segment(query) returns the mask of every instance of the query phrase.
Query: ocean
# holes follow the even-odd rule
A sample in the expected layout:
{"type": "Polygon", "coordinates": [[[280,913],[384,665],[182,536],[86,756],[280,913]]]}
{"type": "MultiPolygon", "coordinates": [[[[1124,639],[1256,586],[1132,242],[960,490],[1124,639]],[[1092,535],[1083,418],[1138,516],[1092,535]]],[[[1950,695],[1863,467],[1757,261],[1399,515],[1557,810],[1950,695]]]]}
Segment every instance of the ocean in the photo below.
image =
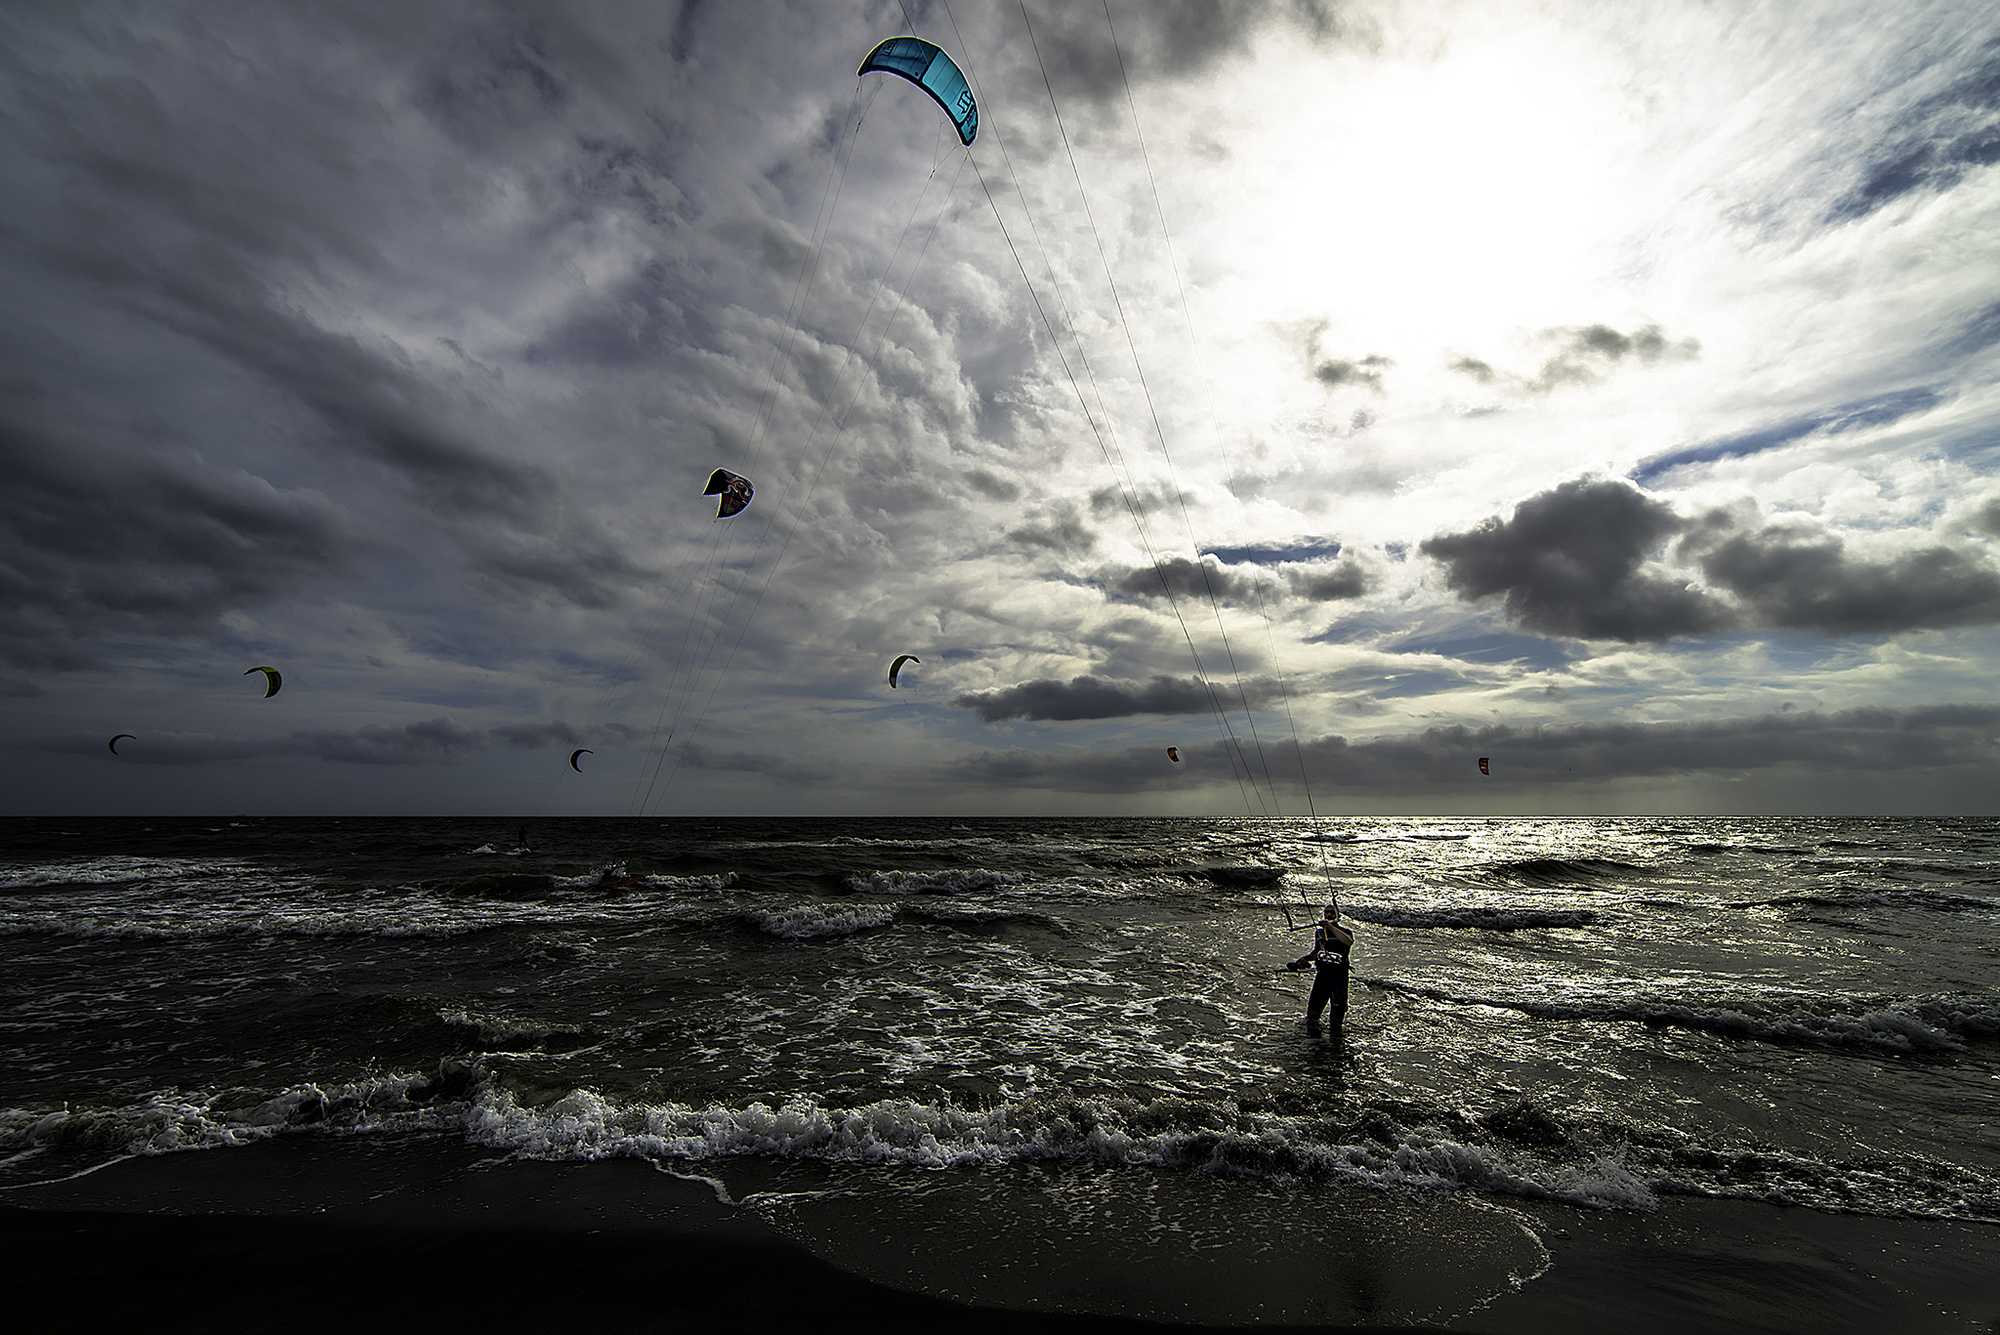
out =
{"type": "MultiPolygon", "coordinates": [[[[794,1315],[747,1275],[807,1257],[840,1301],[941,1303],[935,1310],[1213,1325],[1413,1326],[1466,1330],[2000,1330],[2000,821],[1983,819],[239,819],[12,819],[0,829],[0,1205],[11,1238],[41,1238],[39,1257],[112,1244],[152,1250],[243,1228],[299,1284],[332,1245],[314,1227],[380,1251],[400,1228],[494,1239],[438,1266],[499,1265],[515,1302],[589,1302],[677,1255],[678,1278],[644,1300],[688,1329],[824,1322],[829,1289],[794,1315]],[[1350,1010],[1338,1035],[1310,1033],[1302,1018],[1309,975],[1280,972],[1330,897],[1356,934],[1350,1010]],[[526,1233],[617,1281],[495,1260],[526,1233]],[[686,1270],[712,1244],[744,1261],[686,1270]]],[[[222,1264],[183,1285],[191,1324],[250,1279],[222,1264]]]]}

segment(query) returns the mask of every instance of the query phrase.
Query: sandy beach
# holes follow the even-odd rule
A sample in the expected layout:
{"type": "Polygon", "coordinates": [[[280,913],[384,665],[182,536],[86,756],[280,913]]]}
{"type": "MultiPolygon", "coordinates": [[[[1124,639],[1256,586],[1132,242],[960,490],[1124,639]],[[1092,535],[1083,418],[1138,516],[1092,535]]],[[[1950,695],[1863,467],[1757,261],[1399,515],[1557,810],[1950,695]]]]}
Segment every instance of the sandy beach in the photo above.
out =
{"type": "Polygon", "coordinates": [[[816,1164],[808,1174],[746,1163],[727,1185],[675,1178],[642,1161],[542,1164],[468,1151],[422,1153],[429,1167],[414,1177],[412,1149],[381,1142],[290,1138],[239,1150],[126,1160],[80,1178],[19,1190],[0,1217],[12,1293],[49,1315],[37,1328],[193,1330],[343,1311],[393,1311],[399,1323],[488,1319],[555,1329],[762,1330],[798,1323],[834,1330],[1448,1329],[1473,1332],[1715,1330],[1985,1332],[2000,1313],[2000,1229],[1946,1222],[1895,1221],[1726,1202],[1675,1200],[1652,1212],[1604,1211],[1370,1190],[1322,1192],[1305,1206],[1249,1183],[1178,1174],[1153,1174],[1137,1201],[1132,1177],[1057,1171],[1032,1184],[981,1172],[913,1172],[906,1181],[868,1184],[816,1164]]]}

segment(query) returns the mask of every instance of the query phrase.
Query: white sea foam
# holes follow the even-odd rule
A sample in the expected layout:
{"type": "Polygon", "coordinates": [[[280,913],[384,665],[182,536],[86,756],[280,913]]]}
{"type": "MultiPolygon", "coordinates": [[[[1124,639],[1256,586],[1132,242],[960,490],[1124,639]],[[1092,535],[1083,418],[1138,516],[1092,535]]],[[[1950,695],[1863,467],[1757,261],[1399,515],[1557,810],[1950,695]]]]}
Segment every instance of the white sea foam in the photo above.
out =
{"type": "Polygon", "coordinates": [[[109,1108],[0,1109],[0,1151],[42,1149],[134,1155],[150,1155],[251,1144],[288,1130],[317,1124],[340,1130],[385,1130],[414,1125],[425,1115],[410,1095],[434,1083],[416,1074],[400,1073],[322,1088],[315,1084],[296,1086],[250,1106],[230,1106],[218,1097],[198,1097],[178,1091],[159,1091],[133,1102],[109,1108]]]}
{"type": "MultiPolygon", "coordinates": [[[[170,1092],[106,1110],[0,1110],[0,1152],[17,1156],[48,1150],[95,1156],[150,1155],[247,1145],[281,1133],[454,1132],[472,1144],[541,1161],[648,1158],[678,1176],[710,1181],[700,1166],[740,1155],[936,1169],[1063,1163],[1192,1171],[1273,1183],[1335,1182],[1377,1189],[1484,1192],[1610,1209],[1650,1210],[1664,1193],[1752,1198],[1840,1210],[1978,1219],[1995,1214],[1993,1184],[1969,1170],[1866,1170],[1777,1153],[1639,1151],[1620,1145],[1538,1151],[1470,1137],[1478,1122],[1451,1113],[1405,1125],[1377,1110],[1363,1129],[1176,1098],[1021,1099],[972,1110],[950,1102],[890,1099],[839,1107],[808,1097],[737,1105],[624,1102],[581,1088],[531,1108],[474,1065],[447,1062],[431,1077],[402,1073],[334,1086],[302,1085],[246,1107],[170,1092]]],[[[446,1018],[491,1027],[491,1017],[446,1018]]]]}
{"type": "Polygon", "coordinates": [[[1393,908],[1347,904],[1342,907],[1346,916],[1383,926],[1414,928],[1466,928],[1507,931],[1537,928],[1562,928],[1588,926],[1600,922],[1603,915],[1588,909],[1541,909],[1468,905],[1427,909],[1393,908]]]}
{"type": "Polygon", "coordinates": [[[1382,979],[1369,979],[1371,986],[1452,1003],[1509,1009],[1548,1019],[1641,1023],[1649,1026],[1685,1028],[1768,1042],[1883,1050],[1907,1053],[1963,1051],[1966,1038],[1986,1038],[2000,1033],[2000,1008],[1949,999],[1899,1001],[1865,1012],[1819,1011],[1797,1001],[1744,1000],[1733,1005],[1700,1005],[1667,999],[1643,999],[1613,1003],[1552,1001],[1533,998],[1459,995],[1437,989],[1414,987],[1382,979]]]}
{"type": "Polygon", "coordinates": [[[581,1032],[573,1027],[503,1016],[482,1014],[463,1008],[444,1008],[437,1012],[439,1018],[448,1024],[470,1029],[478,1033],[481,1047],[488,1050],[520,1049],[537,1047],[551,1038],[583,1039],[581,1032]]]}
{"type": "Polygon", "coordinates": [[[829,1108],[809,1099],[746,1106],[618,1105],[590,1091],[577,1091],[542,1109],[522,1109],[505,1092],[482,1098],[466,1115],[466,1134],[475,1143],[539,1159],[638,1157],[694,1162],[746,1155],[934,1168],[998,1167],[1029,1161],[1087,1162],[1111,1166],[1169,1167],[1274,1181],[1331,1180],[1379,1188],[1472,1189],[1608,1208],[1651,1209],[1658,1203],[1653,1189],[1613,1154],[1570,1163],[1543,1163],[1511,1150],[1470,1145],[1420,1129],[1405,1131],[1397,1144],[1317,1142],[1289,1118],[1261,1117],[1244,1129],[1221,1132],[1147,1128],[1143,1105],[1004,1105],[979,1112],[941,1104],[889,1099],[852,1108],[829,1108]]]}
{"type": "Polygon", "coordinates": [[[1021,884],[1024,878],[1021,874],[998,872],[981,869],[947,869],[933,871],[911,872],[896,870],[882,870],[846,878],[846,885],[855,892],[900,895],[934,893],[959,893],[994,889],[1021,884]]]}
{"type": "Polygon", "coordinates": [[[802,939],[850,935],[856,932],[886,925],[896,917],[895,907],[882,905],[834,906],[807,904],[780,911],[753,911],[746,916],[762,931],[781,938],[802,939]]]}
{"type": "Polygon", "coordinates": [[[114,885],[135,881],[167,881],[236,875],[252,864],[236,859],[193,859],[105,856],[25,865],[0,870],[0,890],[57,885],[114,885]]]}
{"type": "MultiPolygon", "coordinates": [[[[676,876],[656,873],[640,875],[627,886],[606,887],[632,891],[718,891],[737,885],[739,877],[732,871],[702,875],[676,876]]],[[[624,864],[620,863],[610,867],[573,876],[551,876],[551,883],[554,888],[566,890],[599,888],[607,869],[613,877],[622,878],[626,875],[624,864]]]]}

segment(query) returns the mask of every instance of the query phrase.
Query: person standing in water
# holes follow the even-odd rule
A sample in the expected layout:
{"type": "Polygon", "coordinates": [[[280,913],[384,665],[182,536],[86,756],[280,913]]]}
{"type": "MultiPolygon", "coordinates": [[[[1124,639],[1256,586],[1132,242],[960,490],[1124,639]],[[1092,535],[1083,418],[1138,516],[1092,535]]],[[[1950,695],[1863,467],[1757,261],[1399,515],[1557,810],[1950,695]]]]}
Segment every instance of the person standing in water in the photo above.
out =
{"type": "Polygon", "coordinates": [[[1284,967],[1295,972],[1315,965],[1315,977],[1308,1001],[1307,1022],[1309,1030],[1318,1030],[1321,1010],[1330,1007],[1330,1023],[1334,1031],[1340,1031],[1346,1013],[1351,949],[1354,935],[1339,924],[1339,913],[1336,905],[1330,903],[1324,911],[1322,919],[1315,927],[1314,946],[1310,952],[1284,967]]]}

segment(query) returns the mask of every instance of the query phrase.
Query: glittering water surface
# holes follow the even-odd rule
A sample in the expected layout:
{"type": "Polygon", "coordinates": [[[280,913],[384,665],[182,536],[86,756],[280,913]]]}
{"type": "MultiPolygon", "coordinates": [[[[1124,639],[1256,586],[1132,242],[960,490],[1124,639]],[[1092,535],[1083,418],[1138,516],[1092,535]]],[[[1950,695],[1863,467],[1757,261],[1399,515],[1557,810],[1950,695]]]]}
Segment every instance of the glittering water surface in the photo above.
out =
{"type": "Polygon", "coordinates": [[[439,1136],[548,1159],[641,1155],[689,1171],[731,1156],[902,1166],[1087,1164],[1227,1174],[1277,1187],[1343,1182],[1646,1209],[1667,1193],[1770,1199],[1836,1211],[2000,1220],[2000,997],[2000,821],[1806,819],[1555,820],[709,820],[539,822],[521,850],[516,825],[465,820],[13,821],[0,829],[0,1182],[46,1179],[124,1155],[228,1146],[285,1134],[439,1136]],[[1353,1003],[1342,1042],[1314,1038],[1301,1024],[1306,978],[1272,970],[1307,946],[1300,924],[1332,893],[1357,931],[1353,1003]]]}

